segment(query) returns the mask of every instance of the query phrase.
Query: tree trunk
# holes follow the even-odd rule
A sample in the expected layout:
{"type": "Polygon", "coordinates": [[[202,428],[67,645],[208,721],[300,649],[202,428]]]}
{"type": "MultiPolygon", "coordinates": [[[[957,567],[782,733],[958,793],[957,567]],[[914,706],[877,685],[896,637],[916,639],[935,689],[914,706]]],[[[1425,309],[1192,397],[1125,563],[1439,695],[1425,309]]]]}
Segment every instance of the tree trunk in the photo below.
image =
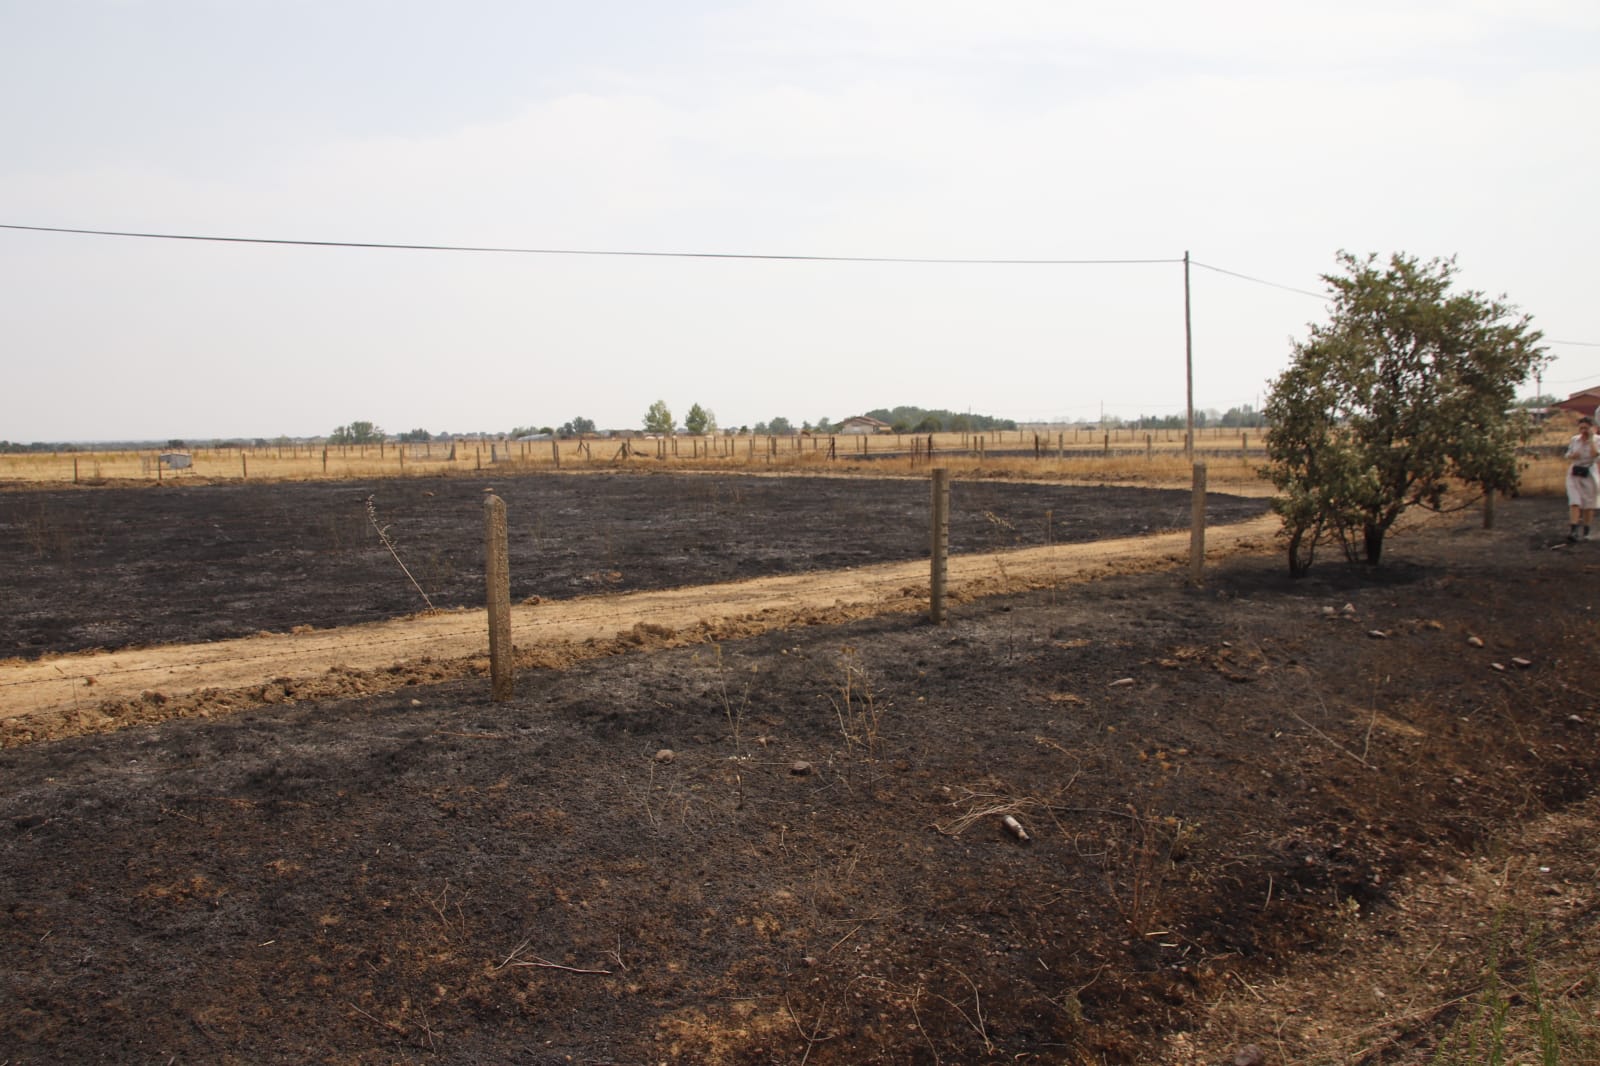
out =
{"type": "Polygon", "coordinates": [[[1316,538],[1314,534],[1309,543],[1306,543],[1307,529],[1303,527],[1296,527],[1290,534],[1288,544],[1288,561],[1291,578],[1300,578],[1306,576],[1311,566],[1316,538]]]}
{"type": "Polygon", "coordinates": [[[1374,566],[1379,564],[1387,525],[1379,525],[1369,524],[1364,527],[1364,547],[1366,563],[1374,566]]]}

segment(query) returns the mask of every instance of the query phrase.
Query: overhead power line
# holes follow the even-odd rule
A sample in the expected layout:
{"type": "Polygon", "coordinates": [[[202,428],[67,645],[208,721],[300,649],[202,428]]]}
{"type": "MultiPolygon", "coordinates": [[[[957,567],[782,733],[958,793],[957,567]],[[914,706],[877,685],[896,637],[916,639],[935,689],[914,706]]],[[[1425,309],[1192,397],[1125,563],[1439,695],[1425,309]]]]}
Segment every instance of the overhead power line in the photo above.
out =
{"type": "Polygon", "coordinates": [[[1328,294],[1314,292],[1274,282],[1193,260],[1191,265],[1243,280],[1323,300],[1328,299],[1328,294]]]}
{"type": "Polygon", "coordinates": [[[1182,263],[1182,258],[1102,258],[1080,259],[961,258],[771,254],[509,247],[309,240],[124,231],[21,225],[0,223],[0,229],[53,233],[165,240],[336,248],[543,255],[822,262],[899,263],[989,265],[1125,265],[1182,263]]]}
{"type": "MultiPolygon", "coordinates": [[[[1125,265],[1173,265],[1185,262],[1184,258],[1059,258],[1043,259],[818,255],[548,248],[318,240],[126,231],[0,223],[0,230],[158,240],[328,248],[566,256],[863,263],[975,265],[1064,266],[1125,265]]],[[[1190,265],[1234,278],[1322,300],[1329,295],[1275,282],[1191,259],[1190,265]]],[[[1569,346],[1600,347],[1600,342],[1551,340],[1547,343],[1569,346]]]]}

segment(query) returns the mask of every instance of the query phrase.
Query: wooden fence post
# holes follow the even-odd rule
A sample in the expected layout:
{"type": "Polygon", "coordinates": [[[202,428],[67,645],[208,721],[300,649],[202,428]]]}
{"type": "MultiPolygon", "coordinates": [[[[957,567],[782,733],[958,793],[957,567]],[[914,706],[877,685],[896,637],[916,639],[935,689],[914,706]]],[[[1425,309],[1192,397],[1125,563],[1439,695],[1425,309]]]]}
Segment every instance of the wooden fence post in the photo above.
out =
{"type": "Polygon", "coordinates": [[[1193,467],[1193,480],[1191,517],[1190,568],[1190,584],[1197,587],[1203,583],[1205,540],[1205,501],[1207,474],[1205,462],[1196,462],[1193,467]]]}
{"type": "Polygon", "coordinates": [[[509,573],[507,522],[505,502],[499,497],[491,494],[485,498],[485,531],[487,603],[491,668],[491,699],[496,702],[508,701],[514,694],[513,653],[510,624],[509,573]]]}
{"type": "Polygon", "coordinates": [[[945,601],[947,574],[949,515],[949,470],[943,466],[932,469],[931,523],[930,619],[933,624],[942,625],[945,621],[945,601]]]}

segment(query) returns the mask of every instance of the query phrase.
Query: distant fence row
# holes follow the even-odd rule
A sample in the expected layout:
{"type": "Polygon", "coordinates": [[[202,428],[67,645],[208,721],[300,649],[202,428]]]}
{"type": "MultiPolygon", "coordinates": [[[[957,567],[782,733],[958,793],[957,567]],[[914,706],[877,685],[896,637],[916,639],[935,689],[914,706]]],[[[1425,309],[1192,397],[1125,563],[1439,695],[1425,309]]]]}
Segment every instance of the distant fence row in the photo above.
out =
{"type": "MultiPolygon", "coordinates": [[[[469,440],[339,445],[301,442],[258,446],[202,447],[173,452],[162,449],[0,454],[0,482],[96,484],[127,481],[348,479],[357,477],[432,476],[514,469],[595,469],[653,461],[690,466],[798,466],[902,461],[914,469],[935,460],[961,459],[1001,461],[1076,460],[1097,457],[1168,459],[1183,455],[1185,431],[1123,429],[1054,431],[1010,430],[981,433],[792,435],[788,436],[677,436],[551,440],[469,440]]],[[[1196,429],[1195,450],[1249,457],[1253,446],[1260,460],[1261,431],[1224,428],[1196,429]]]]}

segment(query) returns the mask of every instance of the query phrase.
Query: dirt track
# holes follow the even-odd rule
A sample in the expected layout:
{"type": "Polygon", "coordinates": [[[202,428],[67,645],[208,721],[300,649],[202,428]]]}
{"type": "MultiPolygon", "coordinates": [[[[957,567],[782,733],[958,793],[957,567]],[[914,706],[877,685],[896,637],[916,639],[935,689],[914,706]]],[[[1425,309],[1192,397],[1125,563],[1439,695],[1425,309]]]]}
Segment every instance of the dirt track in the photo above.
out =
{"type": "MultiPolygon", "coordinates": [[[[251,704],[393,690],[420,680],[442,680],[484,671],[487,640],[483,609],[447,611],[336,629],[272,633],[238,639],[0,661],[0,741],[14,742],[115,728],[119,724],[214,712],[251,704]]],[[[928,597],[928,563],[923,560],[692,587],[520,604],[513,611],[513,636],[522,666],[556,665],[641,644],[663,645],[741,636],[817,622],[837,623],[877,613],[925,611],[928,597]]],[[[1189,533],[1184,532],[951,557],[948,569],[951,601],[1183,565],[1189,556],[1189,533]]],[[[1208,530],[1207,557],[1268,549],[1278,521],[1269,517],[1208,530]]]]}

